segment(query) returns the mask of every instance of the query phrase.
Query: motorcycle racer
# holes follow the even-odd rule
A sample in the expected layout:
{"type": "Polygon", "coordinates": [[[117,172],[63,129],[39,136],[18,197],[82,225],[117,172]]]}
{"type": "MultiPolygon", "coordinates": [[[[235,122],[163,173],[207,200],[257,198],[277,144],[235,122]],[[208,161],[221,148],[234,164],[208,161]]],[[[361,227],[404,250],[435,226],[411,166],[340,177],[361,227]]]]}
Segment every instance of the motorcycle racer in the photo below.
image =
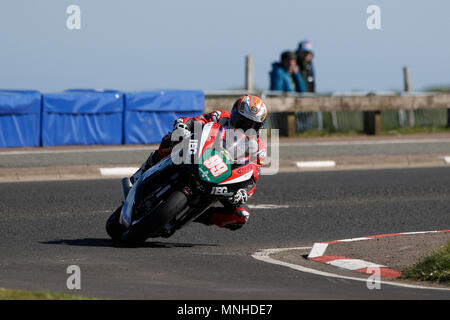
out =
{"type": "MultiPolygon", "coordinates": [[[[254,133],[256,136],[257,147],[253,155],[256,159],[256,163],[259,167],[263,166],[266,155],[266,147],[264,142],[259,136],[259,132],[267,116],[267,109],[263,101],[259,97],[251,95],[245,95],[236,100],[232,108],[231,113],[223,110],[217,110],[210,113],[204,114],[194,117],[181,117],[175,120],[173,131],[164,136],[158,149],[152,152],[148,158],[139,169],[130,179],[133,184],[137,181],[142,174],[162,159],[170,155],[175,145],[179,143],[179,137],[190,137],[191,132],[193,132],[195,122],[199,123],[203,125],[209,122],[219,123],[224,128],[240,129],[247,133],[254,133]]],[[[223,207],[210,207],[194,221],[208,225],[215,225],[221,228],[226,228],[232,230],[236,230],[242,227],[247,221],[249,217],[249,212],[248,207],[245,203],[253,196],[256,186],[256,182],[259,176],[259,174],[252,177],[245,189],[241,189],[233,196],[225,200],[221,200],[223,207]]]]}

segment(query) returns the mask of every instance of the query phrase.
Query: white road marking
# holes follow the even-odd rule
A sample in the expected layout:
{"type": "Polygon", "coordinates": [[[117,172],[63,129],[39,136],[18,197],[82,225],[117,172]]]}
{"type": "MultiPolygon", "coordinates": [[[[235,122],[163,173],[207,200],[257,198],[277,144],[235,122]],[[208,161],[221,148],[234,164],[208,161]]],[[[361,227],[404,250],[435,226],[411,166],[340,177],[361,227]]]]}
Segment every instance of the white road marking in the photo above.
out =
{"type": "Polygon", "coordinates": [[[409,232],[401,233],[401,235],[411,235],[422,234],[433,233],[437,233],[440,231],[420,231],[418,232],[409,232]]]}
{"type": "Polygon", "coordinates": [[[318,256],[323,256],[328,246],[328,244],[324,243],[315,243],[312,248],[308,256],[308,260],[310,258],[320,257],[318,256]]]}
{"type": "Polygon", "coordinates": [[[137,167],[116,167],[112,168],[100,168],[99,170],[102,176],[130,176],[136,172],[139,168],[137,167]]]}
{"type": "MultiPolygon", "coordinates": [[[[264,249],[256,252],[251,256],[254,258],[261,261],[290,268],[299,271],[327,277],[332,278],[336,278],[367,282],[367,279],[354,277],[344,276],[339,275],[327,272],[325,272],[309,268],[294,264],[281,261],[271,258],[270,255],[276,253],[289,250],[304,250],[311,249],[311,247],[294,247],[292,248],[286,248],[264,249]]],[[[379,284],[384,284],[401,287],[416,289],[422,289],[441,290],[450,291],[450,288],[436,288],[413,285],[381,280],[379,284]]]]}
{"type": "Polygon", "coordinates": [[[361,238],[353,238],[349,239],[337,240],[340,242],[351,242],[358,241],[369,240],[372,238],[363,237],[359,237],[361,238]]]}
{"type": "Polygon", "coordinates": [[[331,167],[335,167],[336,165],[335,161],[330,160],[326,160],[324,161],[304,161],[296,162],[296,166],[299,168],[312,168],[331,167]]]}
{"type": "Polygon", "coordinates": [[[379,268],[386,267],[386,266],[373,263],[358,259],[338,259],[330,261],[325,263],[327,264],[346,269],[351,270],[357,270],[371,267],[374,268],[379,268]]]}
{"type": "Polygon", "coordinates": [[[276,209],[285,208],[289,208],[289,205],[278,205],[266,204],[250,205],[249,203],[248,207],[252,209],[276,209]]]}

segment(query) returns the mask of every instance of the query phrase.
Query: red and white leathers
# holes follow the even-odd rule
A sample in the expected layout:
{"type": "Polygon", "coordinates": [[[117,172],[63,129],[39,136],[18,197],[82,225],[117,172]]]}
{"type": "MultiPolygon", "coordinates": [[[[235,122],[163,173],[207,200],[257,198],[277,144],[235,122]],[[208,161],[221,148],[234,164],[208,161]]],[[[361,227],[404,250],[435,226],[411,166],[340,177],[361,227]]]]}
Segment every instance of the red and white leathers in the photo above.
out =
{"type": "MultiPolygon", "coordinates": [[[[194,221],[209,225],[214,224],[219,227],[234,230],[238,229],[246,223],[249,217],[249,212],[248,207],[244,204],[234,204],[228,200],[221,200],[222,207],[210,207],[199,217],[194,221]]],[[[233,128],[231,121],[229,112],[221,110],[217,110],[210,113],[204,114],[194,117],[177,118],[176,123],[182,119],[183,122],[187,127],[189,131],[193,132],[194,128],[194,122],[199,122],[203,125],[209,122],[214,122],[218,123],[225,128],[233,128]]],[[[141,168],[132,178],[132,180],[138,179],[134,176],[141,174],[160,160],[170,155],[173,148],[178,142],[172,142],[172,133],[168,133],[163,139],[157,151],[151,154],[147,162],[148,164],[146,169],[144,164],[141,168]]],[[[258,148],[256,154],[256,163],[258,167],[262,167],[267,154],[265,144],[263,140],[257,137],[258,148]]],[[[259,177],[259,170],[258,173],[253,175],[245,189],[249,199],[253,196],[256,186],[256,182],[259,177]]]]}

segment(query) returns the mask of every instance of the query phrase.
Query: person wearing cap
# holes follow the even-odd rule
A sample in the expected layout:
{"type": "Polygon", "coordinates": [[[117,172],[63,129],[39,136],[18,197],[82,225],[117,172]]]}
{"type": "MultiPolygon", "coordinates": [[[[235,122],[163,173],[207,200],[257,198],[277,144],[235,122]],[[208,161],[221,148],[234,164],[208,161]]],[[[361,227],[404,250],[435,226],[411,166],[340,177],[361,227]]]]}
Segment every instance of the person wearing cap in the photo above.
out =
{"type": "Polygon", "coordinates": [[[306,85],[306,92],[315,92],[315,77],[313,65],[312,60],[314,55],[312,45],[310,41],[305,40],[305,41],[300,42],[298,48],[296,52],[297,58],[297,63],[299,67],[299,71],[302,76],[302,78],[306,85]]]}
{"type": "MultiPolygon", "coordinates": [[[[297,64],[299,68],[299,72],[306,86],[306,92],[315,93],[315,78],[313,65],[312,60],[314,55],[312,45],[310,41],[306,40],[300,42],[298,48],[296,52],[296,56],[297,64]]],[[[295,113],[296,121],[296,131],[302,131],[309,130],[313,128],[313,114],[310,112],[299,112],[295,113]]]]}
{"type": "Polygon", "coordinates": [[[296,54],[290,51],[286,51],[281,54],[281,61],[272,64],[272,69],[270,73],[270,90],[276,91],[291,92],[306,92],[306,87],[304,82],[299,71],[296,54]]]}

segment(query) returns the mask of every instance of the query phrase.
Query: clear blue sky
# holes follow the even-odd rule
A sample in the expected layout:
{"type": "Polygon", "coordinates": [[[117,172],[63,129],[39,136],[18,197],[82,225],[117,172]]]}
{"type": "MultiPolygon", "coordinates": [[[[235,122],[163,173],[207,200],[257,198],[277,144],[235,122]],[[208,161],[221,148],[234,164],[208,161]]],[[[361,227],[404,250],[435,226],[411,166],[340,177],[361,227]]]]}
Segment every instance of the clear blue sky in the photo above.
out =
{"type": "Polygon", "coordinates": [[[0,8],[0,88],[35,89],[46,92],[63,90],[69,88],[108,88],[130,91],[150,89],[191,89],[218,90],[242,87],[244,80],[244,55],[254,56],[255,86],[268,89],[271,63],[278,59],[281,51],[296,48],[299,41],[306,38],[312,41],[316,53],[315,58],[318,91],[386,90],[402,88],[402,67],[407,64],[411,69],[412,90],[422,90],[430,85],[450,85],[450,0],[371,0],[318,0],[314,1],[290,0],[141,0],[38,0],[1,0],[0,8]],[[66,8],[73,3],[81,7],[81,30],[67,30],[66,25],[66,8]],[[366,28],[367,8],[371,3],[381,6],[381,30],[371,31],[366,28]]]}

